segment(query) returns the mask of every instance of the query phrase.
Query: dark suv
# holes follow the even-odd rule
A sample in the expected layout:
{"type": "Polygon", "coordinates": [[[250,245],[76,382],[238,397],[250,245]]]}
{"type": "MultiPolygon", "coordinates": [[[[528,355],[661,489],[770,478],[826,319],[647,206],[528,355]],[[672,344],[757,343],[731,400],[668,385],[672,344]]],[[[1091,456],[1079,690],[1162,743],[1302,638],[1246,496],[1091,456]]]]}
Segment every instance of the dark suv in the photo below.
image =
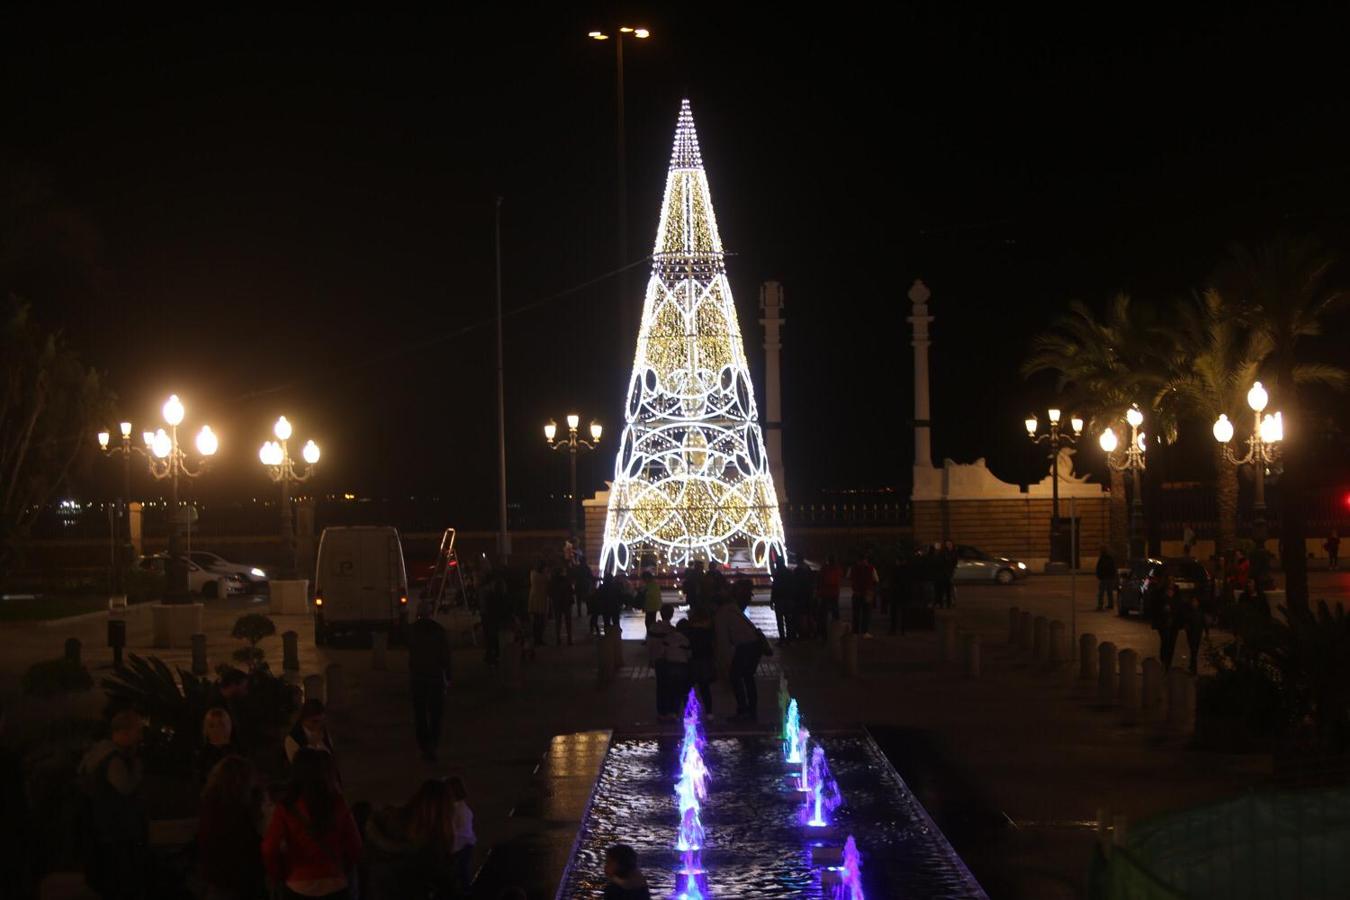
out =
{"type": "Polygon", "coordinates": [[[1144,614],[1143,584],[1150,570],[1160,566],[1170,578],[1173,586],[1183,597],[1198,596],[1201,607],[1208,608],[1212,594],[1211,577],[1202,564],[1193,558],[1177,558],[1162,560],[1149,558],[1129,560],[1127,569],[1121,570],[1117,600],[1118,614],[1123,617],[1131,613],[1144,614]]]}

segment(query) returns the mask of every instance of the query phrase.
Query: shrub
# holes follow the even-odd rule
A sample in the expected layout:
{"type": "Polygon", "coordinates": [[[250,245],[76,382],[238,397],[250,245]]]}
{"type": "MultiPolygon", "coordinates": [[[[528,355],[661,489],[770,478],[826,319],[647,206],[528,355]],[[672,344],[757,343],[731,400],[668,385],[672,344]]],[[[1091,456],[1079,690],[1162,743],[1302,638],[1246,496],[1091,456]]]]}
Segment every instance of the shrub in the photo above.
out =
{"type": "Polygon", "coordinates": [[[63,657],[59,659],[39,662],[29,666],[22,679],[22,689],[25,695],[36,697],[54,697],[66,694],[90,690],[94,685],[88,670],[84,665],[67,657],[63,657]]]}
{"type": "Polygon", "coordinates": [[[233,655],[234,659],[245,664],[252,670],[260,667],[264,656],[263,651],[257,646],[260,641],[276,633],[275,623],[267,616],[255,612],[240,617],[236,622],[232,631],[232,637],[248,641],[248,646],[235,651],[233,655]]]}

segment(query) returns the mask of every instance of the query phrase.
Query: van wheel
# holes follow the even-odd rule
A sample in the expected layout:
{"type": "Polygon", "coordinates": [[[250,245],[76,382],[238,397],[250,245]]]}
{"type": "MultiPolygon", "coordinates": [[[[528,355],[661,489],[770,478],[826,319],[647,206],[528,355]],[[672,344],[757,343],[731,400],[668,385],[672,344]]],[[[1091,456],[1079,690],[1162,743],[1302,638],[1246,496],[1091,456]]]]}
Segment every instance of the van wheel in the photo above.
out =
{"type": "Polygon", "coordinates": [[[203,585],[202,592],[202,596],[207,599],[216,599],[219,595],[219,581],[209,581],[203,585]]]}

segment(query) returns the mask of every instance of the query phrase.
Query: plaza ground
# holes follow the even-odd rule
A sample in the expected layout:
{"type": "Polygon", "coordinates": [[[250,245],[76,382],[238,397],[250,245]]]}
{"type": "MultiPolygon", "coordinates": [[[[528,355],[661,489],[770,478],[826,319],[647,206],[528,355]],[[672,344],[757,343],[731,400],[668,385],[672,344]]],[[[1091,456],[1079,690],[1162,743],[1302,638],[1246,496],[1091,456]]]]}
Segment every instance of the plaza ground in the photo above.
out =
{"type": "MultiPolygon", "coordinates": [[[[993,897],[1044,898],[1081,896],[1099,809],[1123,813],[1133,821],[1265,784],[1272,768],[1269,757],[1200,752],[1166,737],[1154,722],[1125,726],[1116,711],[1100,709],[1069,672],[1039,669],[1007,645],[1007,610],[1011,605],[1067,621],[1072,589],[1066,576],[1038,576],[1013,586],[962,586],[956,599],[959,626],[980,633],[985,650],[983,675],[975,680],[937,662],[937,638],[931,631],[891,638],[884,614],[873,618],[877,638],[860,642],[860,678],[845,679],[820,644],[783,645],[760,669],[761,722],[770,728],[777,677],[785,673],[811,727],[869,726],[892,749],[899,769],[993,897]]],[[[330,662],[341,663],[346,699],[333,710],[330,723],[350,799],[384,803],[403,802],[425,777],[455,773],[466,778],[478,822],[480,865],[494,846],[500,858],[534,859],[535,868],[513,862],[509,874],[530,888],[530,897],[550,897],[559,859],[566,859],[576,827],[565,817],[536,812],[550,787],[535,775],[554,735],[581,732],[657,733],[675,726],[657,722],[639,615],[624,620],[626,669],[603,687],[597,678],[597,653],[583,620],[574,620],[574,646],[542,648],[514,688],[500,670],[490,670],[462,631],[457,640],[441,764],[422,763],[412,739],[403,650],[390,649],[388,671],[374,670],[371,650],[356,646],[315,648],[306,616],[274,616],[279,631],[298,631],[302,674],[318,673],[330,662]]],[[[95,678],[110,671],[102,616],[55,624],[21,623],[0,625],[7,650],[0,664],[0,690],[7,699],[13,735],[52,713],[53,704],[16,699],[19,676],[32,661],[59,656],[66,637],[80,637],[95,678]]],[[[1078,578],[1077,629],[1151,656],[1157,639],[1144,623],[1094,611],[1090,579],[1078,578]]],[[[249,609],[266,610],[266,602],[232,598],[207,607],[206,626],[210,664],[226,660],[238,643],[227,636],[235,617],[249,609]]],[[[188,651],[150,651],[148,615],[132,618],[130,648],[187,668],[188,651]]],[[[1334,600],[1350,598],[1350,573],[1313,573],[1313,597],[1334,600]]],[[[65,711],[97,715],[102,697],[97,692],[63,703],[65,711]]],[[[720,683],[714,689],[715,735],[732,707],[730,695],[720,683]]],[[[274,668],[281,664],[280,638],[262,644],[274,668]]],[[[753,618],[772,632],[771,612],[757,605],[753,618]]]]}

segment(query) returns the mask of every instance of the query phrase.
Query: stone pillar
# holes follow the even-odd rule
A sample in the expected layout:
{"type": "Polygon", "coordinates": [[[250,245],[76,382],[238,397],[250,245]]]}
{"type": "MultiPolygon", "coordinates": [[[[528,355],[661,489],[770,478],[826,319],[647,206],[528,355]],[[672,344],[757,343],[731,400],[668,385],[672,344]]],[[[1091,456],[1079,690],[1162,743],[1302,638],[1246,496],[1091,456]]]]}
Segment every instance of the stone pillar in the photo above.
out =
{"type": "Polygon", "coordinates": [[[1079,680],[1085,682],[1095,681],[1098,676],[1098,659],[1097,640],[1095,634],[1086,633],[1080,636],[1080,669],[1079,680]]]}
{"type": "Polygon", "coordinates": [[[305,701],[314,700],[324,701],[324,677],[319,674],[313,674],[305,677],[303,682],[305,701]]]}
{"type": "Polygon", "coordinates": [[[1153,656],[1144,660],[1142,666],[1142,708],[1146,713],[1157,710],[1162,702],[1162,696],[1163,674],[1160,660],[1153,656]]]}
{"type": "Polygon", "coordinates": [[[908,298],[911,302],[911,314],[907,320],[913,327],[912,345],[914,353],[914,467],[928,469],[932,468],[929,392],[929,370],[928,349],[931,344],[928,327],[935,317],[929,315],[927,304],[932,294],[922,280],[915,280],[908,292],[908,298]]]}
{"type": "Polygon", "coordinates": [[[1109,706],[1114,704],[1117,694],[1116,668],[1117,656],[1117,648],[1114,643],[1108,641],[1100,644],[1098,648],[1098,702],[1104,706],[1109,706]]]}
{"type": "Polygon", "coordinates": [[[1119,653],[1119,694],[1124,713],[1123,718],[1128,725],[1137,722],[1140,709],[1140,687],[1138,671],[1138,655],[1135,650],[1125,649],[1119,653]]]}
{"type": "Polygon", "coordinates": [[[139,502],[131,502],[127,504],[128,516],[129,539],[136,557],[144,556],[143,531],[143,504],[139,502]]]}
{"type": "Polygon", "coordinates": [[[203,633],[198,633],[191,636],[191,671],[193,675],[203,676],[208,674],[207,647],[207,636],[203,633]]]}
{"type": "Polygon", "coordinates": [[[1059,667],[1067,662],[1067,652],[1065,626],[1060,620],[1050,622],[1049,649],[1049,660],[1052,666],[1059,667]]]}
{"type": "Polygon", "coordinates": [[[765,404],[763,428],[769,465],[780,507],[787,504],[786,482],[782,452],[781,387],[780,368],[781,328],[785,321],[780,311],[784,308],[782,285],[775,281],[765,281],[761,287],[760,306],[763,317],[759,320],[764,329],[764,388],[765,404]]]}
{"type": "Polygon", "coordinates": [[[288,615],[305,615],[308,611],[308,589],[309,581],[305,579],[274,579],[269,582],[269,608],[273,614],[288,615]]]}
{"type": "Polygon", "coordinates": [[[1033,621],[1032,657],[1035,662],[1045,662],[1048,657],[1048,620],[1043,616],[1036,616],[1033,621]]]}
{"type": "Polygon", "coordinates": [[[345,698],[343,681],[342,666],[337,663],[331,663],[326,666],[324,675],[326,704],[330,709],[341,705],[345,698]]]}
{"type": "Polygon", "coordinates": [[[372,668],[377,671],[384,671],[388,669],[387,654],[389,636],[387,632],[377,631],[372,633],[372,668]]]}
{"type": "Polygon", "coordinates": [[[1011,607],[1009,610],[1009,632],[1008,643],[1012,645],[1017,645],[1018,626],[1020,611],[1018,607],[1011,607]]]}

